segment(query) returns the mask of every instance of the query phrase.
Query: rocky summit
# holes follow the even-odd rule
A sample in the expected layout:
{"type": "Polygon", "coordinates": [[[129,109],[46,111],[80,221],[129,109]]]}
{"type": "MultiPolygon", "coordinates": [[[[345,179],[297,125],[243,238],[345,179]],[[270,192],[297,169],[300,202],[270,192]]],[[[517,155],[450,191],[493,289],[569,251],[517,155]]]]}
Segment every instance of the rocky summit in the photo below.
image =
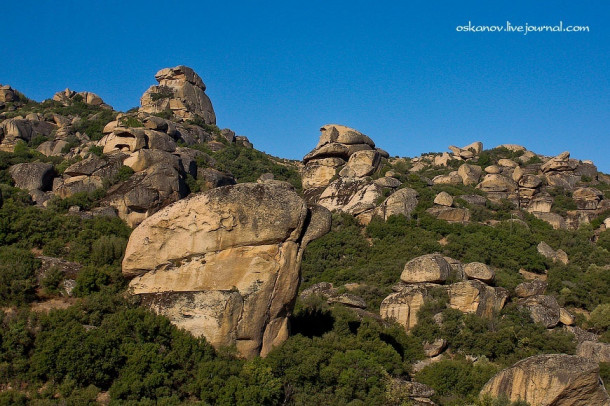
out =
{"type": "Polygon", "coordinates": [[[482,141],[464,140],[460,145],[414,157],[392,156],[378,146],[384,138],[339,124],[312,124],[309,151],[301,160],[278,158],[257,150],[248,137],[216,126],[217,120],[203,80],[193,69],[182,65],[159,70],[137,108],[120,113],[92,91],[65,89],[38,103],[7,84],[0,87],[0,404],[183,404],[238,405],[510,405],[610,405],[605,386],[610,382],[610,215],[610,176],[599,171],[594,162],[574,158],[568,150],[548,157],[511,142],[487,149],[482,141]]]}

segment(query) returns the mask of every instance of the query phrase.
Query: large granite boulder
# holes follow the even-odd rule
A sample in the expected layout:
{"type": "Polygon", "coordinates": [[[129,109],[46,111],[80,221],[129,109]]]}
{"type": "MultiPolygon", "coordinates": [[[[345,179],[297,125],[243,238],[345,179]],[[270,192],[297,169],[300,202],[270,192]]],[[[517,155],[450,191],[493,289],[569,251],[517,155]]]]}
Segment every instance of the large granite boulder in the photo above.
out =
{"type": "Polygon", "coordinates": [[[288,319],[297,293],[300,263],[306,243],[326,233],[330,227],[330,213],[322,208],[310,209],[288,183],[271,181],[259,184],[241,184],[218,188],[183,199],[165,208],[143,221],[131,234],[123,262],[123,275],[132,278],[128,288],[132,294],[141,296],[145,304],[158,313],[167,316],[173,323],[197,336],[203,336],[215,347],[235,345],[242,356],[249,358],[259,355],[266,355],[272,347],[281,343],[288,337],[288,319]]]}
{"type": "Polygon", "coordinates": [[[145,92],[141,98],[141,104],[140,111],[151,114],[160,113],[166,111],[170,111],[179,119],[185,120],[199,118],[203,120],[205,124],[216,124],[216,117],[210,99],[205,93],[206,87],[201,78],[190,68],[182,65],[172,68],[164,68],[155,74],[155,78],[160,84],[152,86],[145,92]]]}
{"type": "Polygon", "coordinates": [[[451,267],[441,254],[428,254],[413,259],[407,262],[400,277],[401,281],[405,283],[442,283],[446,281],[451,272],[451,267]]]}
{"type": "Polygon", "coordinates": [[[598,362],[610,363],[610,344],[601,342],[589,341],[584,341],[578,345],[576,354],[582,357],[598,362]]]}
{"type": "Polygon", "coordinates": [[[599,375],[599,367],[597,363],[581,357],[562,354],[551,354],[549,355],[539,355],[527,358],[500,372],[487,382],[481,391],[481,395],[489,394],[493,397],[507,396],[511,401],[523,400],[533,406],[558,406],[562,405],[581,406],[610,406],[610,398],[604,387],[599,375]]]}
{"type": "Polygon", "coordinates": [[[491,287],[478,280],[469,280],[455,283],[448,286],[449,302],[449,306],[464,313],[473,313],[483,317],[490,318],[504,307],[509,295],[506,289],[499,287],[491,287]]]}
{"type": "Polygon", "coordinates": [[[408,285],[403,288],[399,292],[395,292],[386,297],[382,302],[380,306],[380,314],[383,319],[388,319],[396,321],[408,331],[415,327],[418,321],[417,317],[417,313],[424,303],[429,294],[430,289],[440,286],[431,284],[418,284],[414,285],[408,285]]]}

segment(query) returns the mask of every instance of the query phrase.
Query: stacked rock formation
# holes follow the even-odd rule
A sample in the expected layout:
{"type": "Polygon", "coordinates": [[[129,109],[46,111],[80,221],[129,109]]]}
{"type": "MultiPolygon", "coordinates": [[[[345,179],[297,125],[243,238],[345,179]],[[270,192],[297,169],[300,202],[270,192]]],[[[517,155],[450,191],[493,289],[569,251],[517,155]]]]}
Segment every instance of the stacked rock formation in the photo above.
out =
{"type": "Polygon", "coordinates": [[[305,196],[308,202],[320,204],[332,211],[339,211],[355,215],[362,223],[367,224],[375,214],[385,219],[394,214],[402,214],[409,216],[417,204],[417,193],[411,189],[402,189],[394,192],[402,183],[390,174],[374,181],[370,177],[379,169],[381,162],[389,157],[388,153],[376,147],[374,142],[367,136],[354,129],[340,125],[330,124],[322,127],[319,143],[303,160],[302,177],[305,196]],[[384,194],[384,190],[390,190],[390,196],[379,205],[378,201],[384,194]]]}
{"type": "Polygon", "coordinates": [[[488,286],[494,279],[494,271],[486,265],[481,263],[471,263],[464,266],[458,261],[443,257],[439,254],[429,254],[412,259],[406,263],[398,284],[393,287],[395,292],[386,297],[382,302],[380,308],[380,313],[383,319],[394,319],[408,331],[417,324],[417,312],[423,305],[434,289],[444,290],[448,295],[450,307],[466,313],[473,313],[483,317],[490,317],[503,308],[508,296],[508,291],[503,288],[488,286]],[[452,276],[463,281],[447,285],[443,284],[452,276]]]}
{"type": "Polygon", "coordinates": [[[141,223],[130,236],[123,263],[123,274],[131,278],[130,292],[141,297],[144,303],[156,312],[166,316],[175,324],[198,336],[203,336],[215,347],[235,345],[242,356],[250,358],[259,355],[266,355],[272,347],[284,341],[288,336],[288,319],[297,294],[301,257],[308,242],[326,233],[330,228],[330,213],[319,205],[310,209],[288,183],[268,181],[255,184],[242,184],[217,188],[182,200],[166,207],[141,223]]]}
{"type": "Polygon", "coordinates": [[[179,119],[186,120],[200,118],[207,124],[216,124],[216,117],[210,99],[205,93],[206,87],[202,80],[191,68],[182,65],[172,68],[165,68],[159,71],[155,76],[160,85],[151,86],[141,97],[141,106],[140,111],[151,114],[161,113],[166,111],[170,111],[179,119]]]}

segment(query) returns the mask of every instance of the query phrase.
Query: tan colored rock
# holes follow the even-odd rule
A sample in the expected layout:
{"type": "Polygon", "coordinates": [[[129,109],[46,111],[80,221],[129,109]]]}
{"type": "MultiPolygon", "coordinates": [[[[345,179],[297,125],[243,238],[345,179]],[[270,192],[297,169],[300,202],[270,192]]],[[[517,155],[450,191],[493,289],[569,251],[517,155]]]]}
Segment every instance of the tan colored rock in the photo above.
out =
{"type": "Polygon", "coordinates": [[[482,389],[481,395],[489,394],[493,397],[507,396],[510,401],[521,400],[537,406],[557,406],[561,405],[584,406],[590,406],[594,405],[605,406],[610,405],[610,398],[599,378],[599,367],[596,363],[581,357],[562,354],[552,354],[548,355],[539,355],[527,358],[518,362],[511,367],[503,370],[493,377],[482,389]]]}
{"type": "Polygon", "coordinates": [[[544,173],[550,172],[571,171],[575,170],[578,165],[578,161],[570,160],[570,152],[566,151],[562,153],[544,163],[541,167],[541,171],[544,173]]]}
{"type": "Polygon", "coordinates": [[[302,184],[304,189],[318,188],[327,186],[333,178],[337,175],[337,171],[336,167],[323,165],[305,165],[301,173],[302,177],[302,184]]]}
{"type": "Polygon", "coordinates": [[[463,185],[475,185],[478,183],[482,173],[482,170],[480,166],[466,164],[462,164],[458,169],[458,174],[462,179],[463,185]]]}
{"type": "Polygon", "coordinates": [[[378,208],[378,214],[386,220],[393,215],[399,215],[401,214],[409,218],[414,210],[418,203],[418,194],[414,189],[408,188],[404,188],[398,190],[390,195],[378,208]]]}
{"type": "Polygon", "coordinates": [[[152,86],[144,93],[140,101],[141,103],[140,111],[151,114],[161,113],[165,111],[170,110],[177,117],[184,120],[191,119],[198,117],[203,120],[205,124],[216,124],[216,118],[212,104],[209,98],[205,93],[206,87],[200,77],[190,68],[181,65],[176,67],[162,69],[154,76],[160,85],[152,86]]]}
{"type": "Polygon", "coordinates": [[[449,306],[465,313],[473,313],[483,317],[490,318],[496,313],[500,311],[504,306],[508,297],[508,291],[503,288],[496,288],[489,286],[478,280],[467,280],[469,281],[458,282],[448,286],[449,300],[449,306]]]}
{"type": "Polygon", "coordinates": [[[525,171],[519,166],[518,166],[514,168],[512,176],[513,181],[517,182],[518,185],[519,183],[519,182],[525,174],[525,171]]]}
{"type": "Polygon", "coordinates": [[[550,213],[554,199],[549,195],[541,195],[543,196],[538,196],[528,202],[527,207],[527,211],[531,213],[537,212],[540,213],[550,213]]]}
{"type": "Polygon", "coordinates": [[[477,141],[461,148],[463,150],[468,150],[472,151],[475,155],[479,155],[483,150],[483,143],[479,141],[477,141]]]}
{"type": "Polygon", "coordinates": [[[539,187],[542,183],[542,180],[537,176],[528,174],[524,174],[518,181],[518,185],[523,188],[535,189],[539,187]]]}
{"type": "Polygon", "coordinates": [[[350,177],[359,178],[372,175],[378,167],[380,162],[380,154],[375,150],[362,150],[354,153],[350,156],[348,161],[344,168],[338,173],[343,177],[350,177]]]}
{"type": "Polygon", "coordinates": [[[267,182],[260,184],[242,184],[214,189],[176,202],[143,221],[133,232],[128,243],[123,263],[123,274],[132,278],[128,288],[132,294],[141,295],[144,303],[158,313],[167,316],[173,323],[197,336],[204,336],[214,347],[235,345],[242,356],[249,358],[259,355],[264,355],[287,338],[287,320],[296,296],[299,279],[299,266],[304,247],[300,240],[310,240],[328,232],[330,213],[321,209],[312,213],[310,224],[325,224],[308,237],[305,227],[308,210],[304,202],[287,183],[279,182],[267,182]]]}
{"type": "Polygon", "coordinates": [[[441,283],[447,280],[451,271],[451,267],[443,257],[439,254],[428,254],[412,259],[406,263],[400,278],[404,283],[441,283]]]}
{"type": "Polygon", "coordinates": [[[379,186],[385,188],[390,188],[395,189],[399,187],[402,183],[398,179],[391,177],[385,176],[383,177],[375,180],[374,183],[379,186]]]}
{"type": "Polygon", "coordinates": [[[569,326],[574,324],[575,320],[573,315],[568,311],[564,308],[560,308],[560,313],[559,322],[565,325],[569,326]]]}
{"type": "Polygon", "coordinates": [[[446,348],[448,343],[445,339],[439,338],[441,339],[437,339],[431,343],[425,341],[423,345],[424,352],[427,357],[433,357],[437,356],[443,352],[446,348]]]}
{"type": "Polygon", "coordinates": [[[18,96],[16,92],[8,85],[0,85],[0,102],[11,102],[18,101],[18,96]]]}
{"type": "Polygon", "coordinates": [[[433,184],[451,184],[456,185],[461,184],[463,183],[462,178],[458,173],[457,171],[454,171],[446,175],[439,175],[433,178],[432,180],[433,184]]]}
{"type": "Polygon", "coordinates": [[[350,145],[355,144],[366,144],[373,148],[375,147],[375,143],[368,137],[355,129],[336,124],[328,124],[320,128],[321,133],[319,142],[316,148],[319,148],[326,144],[335,143],[350,145]]]}
{"type": "Polygon", "coordinates": [[[584,341],[577,346],[576,355],[586,358],[598,363],[602,362],[606,363],[610,363],[610,344],[606,343],[590,341],[584,341]]]}
{"type": "Polygon", "coordinates": [[[55,140],[53,141],[46,141],[38,146],[37,151],[40,152],[46,156],[59,156],[63,155],[63,149],[69,145],[67,141],[63,140],[55,140]]]}
{"type": "Polygon", "coordinates": [[[567,225],[564,218],[560,215],[556,213],[534,212],[531,213],[539,219],[545,221],[551,225],[555,229],[566,229],[567,225]]]}
{"type": "Polygon", "coordinates": [[[491,283],[495,278],[495,273],[490,267],[483,263],[477,262],[472,262],[464,265],[463,269],[466,276],[470,279],[476,279],[486,283],[491,283]]]}
{"type": "Polygon", "coordinates": [[[434,166],[448,166],[449,161],[452,159],[450,155],[445,152],[440,155],[435,156],[433,162],[434,166]]]}
{"type": "Polygon", "coordinates": [[[398,292],[392,293],[383,300],[380,306],[380,314],[383,319],[393,319],[405,328],[406,332],[410,330],[417,324],[417,313],[424,303],[425,299],[428,295],[428,290],[432,285],[420,284],[422,285],[410,285],[398,292]]]}
{"type": "Polygon", "coordinates": [[[498,160],[498,165],[502,167],[513,168],[517,167],[519,165],[513,161],[509,159],[507,159],[503,158],[498,160]]]}
{"type": "Polygon", "coordinates": [[[575,189],[571,197],[575,200],[578,209],[583,210],[594,210],[598,208],[599,202],[604,198],[603,193],[599,190],[595,188],[587,187],[575,189]]]}
{"type": "Polygon", "coordinates": [[[522,155],[516,158],[521,164],[527,164],[532,158],[537,157],[537,154],[534,153],[530,151],[525,151],[522,155]]]}
{"type": "Polygon", "coordinates": [[[438,194],[437,195],[434,200],[434,204],[438,204],[438,205],[450,207],[453,205],[453,197],[446,192],[443,191],[438,194]]]}
{"type": "Polygon", "coordinates": [[[495,165],[491,165],[484,168],[484,171],[488,174],[499,174],[503,171],[502,170],[499,166],[495,165]]]}
{"type": "Polygon", "coordinates": [[[468,209],[464,208],[456,208],[444,206],[436,206],[430,208],[426,210],[426,212],[441,220],[443,220],[452,223],[464,223],[470,221],[470,213],[468,209]]]}
{"type": "Polygon", "coordinates": [[[507,177],[501,175],[495,174],[489,174],[484,177],[482,182],[476,187],[486,192],[513,192],[516,190],[517,186],[513,180],[507,177]]]}

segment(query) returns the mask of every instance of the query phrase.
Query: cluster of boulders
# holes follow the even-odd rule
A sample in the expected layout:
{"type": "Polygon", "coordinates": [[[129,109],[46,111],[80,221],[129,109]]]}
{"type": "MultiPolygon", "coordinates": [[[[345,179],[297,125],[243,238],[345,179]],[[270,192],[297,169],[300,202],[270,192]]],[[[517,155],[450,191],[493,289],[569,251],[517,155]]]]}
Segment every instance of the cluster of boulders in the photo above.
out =
{"type": "MultiPolygon", "coordinates": [[[[18,140],[29,142],[38,136],[47,137],[36,149],[46,156],[58,156],[75,162],[60,174],[55,173],[52,165],[40,162],[26,163],[13,166],[10,171],[16,186],[28,190],[36,204],[45,205],[54,195],[65,199],[81,192],[90,193],[102,188],[107,189],[100,209],[80,215],[117,215],[133,227],[161,208],[186,196],[189,191],[185,180],[190,175],[206,189],[237,183],[231,175],[214,169],[215,161],[208,154],[194,149],[178,146],[205,143],[213,152],[225,148],[227,143],[239,143],[252,149],[252,145],[246,137],[240,137],[227,128],[215,134],[214,129],[200,126],[201,122],[188,122],[180,120],[200,118],[204,124],[215,124],[215,118],[211,102],[203,92],[205,88],[200,77],[190,68],[180,66],[161,70],[155,75],[161,86],[152,86],[143,97],[143,106],[137,114],[116,114],[116,119],[107,123],[102,131],[103,137],[98,141],[93,141],[85,134],[75,130],[83,119],[79,117],[68,117],[57,114],[30,114],[5,120],[0,123],[0,150],[13,151],[18,140]],[[169,111],[174,120],[156,116],[156,110],[145,102],[152,97],[161,111],[169,111]],[[116,183],[123,165],[131,168],[134,173],[128,180],[116,183]],[[154,92],[172,89],[172,97],[154,98],[154,92]],[[78,140],[78,145],[70,144],[70,138],[78,140]],[[95,147],[97,154],[91,153],[95,147]]],[[[54,95],[53,100],[66,106],[78,101],[101,108],[109,108],[100,97],[90,92],[75,92],[67,89],[54,95]]],[[[6,101],[15,99],[10,87],[4,86],[2,93],[6,101]]]]}
{"type": "Polygon", "coordinates": [[[332,211],[340,211],[354,215],[362,223],[367,225],[375,214],[385,219],[394,214],[402,214],[409,217],[417,204],[417,192],[411,188],[399,189],[401,182],[393,171],[389,171],[383,176],[373,180],[371,176],[379,170],[382,161],[390,156],[386,152],[376,147],[370,138],[356,130],[345,126],[331,124],[322,127],[319,142],[315,149],[304,157],[301,173],[305,197],[308,202],[320,204],[332,211]]]}
{"type": "Polygon", "coordinates": [[[470,212],[467,208],[459,207],[454,207],[454,198],[448,193],[443,191],[438,194],[437,195],[434,200],[434,206],[426,210],[429,213],[437,218],[450,222],[462,223],[470,220],[470,212]]]}
{"type": "MultiPolygon", "coordinates": [[[[463,264],[456,260],[437,254],[428,254],[412,259],[406,263],[398,284],[393,287],[394,292],[383,300],[380,307],[380,313],[383,319],[393,319],[405,327],[406,332],[410,330],[418,323],[417,313],[435,289],[441,290],[448,295],[448,306],[466,313],[473,313],[483,317],[490,317],[501,310],[509,297],[509,293],[505,288],[491,286],[495,278],[495,272],[488,265],[477,262],[463,264]],[[452,280],[457,282],[446,284],[452,280]]],[[[531,280],[519,284],[515,290],[518,306],[528,311],[534,321],[540,323],[549,329],[561,324],[569,327],[574,324],[574,316],[567,310],[561,307],[553,296],[544,295],[548,283],[541,280],[531,280]]]]}
{"type": "Polygon", "coordinates": [[[295,301],[300,278],[300,264],[303,251],[308,242],[328,232],[330,228],[330,212],[319,206],[309,207],[287,182],[267,181],[262,183],[246,183],[218,188],[186,198],[166,207],[141,223],[131,234],[123,262],[123,274],[132,279],[129,285],[130,292],[142,298],[144,304],[196,336],[202,336],[215,347],[235,345],[241,355],[249,358],[259,355],[265,356],[272,347],[288,339],[288,319],[295,301]]]}
{"type": "MultiPolygon", "coordinates": [[[[578,187],[583,181],[596,182],[598,178],[597,167],[590,161],[571,160],[569,152],[564,152],[555,157],[540,156],[518,145],[505,144],[497,147],[521,154],[515,159],[500,159],[495,163],[484,168],[467,162],[461,164],[457,170],[432,178],[432,184],[472,185],[484,192],[487,199],[496,202],[506,199],[512,202],[519,208],[526,210],[557,228],[567,228],[574,229],[583,223],[587,223],[610,207],[610,202],[604,200],[603,192],[591,187],[578,187]],[[547,189],[558,189],[571,194],[577,206],[576,210],[569,211],[565,217],[551,211],[554,199],[547,189]],[[545,163],[531,163],[533,157],[545,163]]],[[[427,155],[412,160],[413,166],[410,172],[417,172],[431,166],[447,166],[450,160],[470,161],[476,159],[482,150],[482,143],[476,142],[464,148],[450,147],[452,154],[445,153],[441,155],[427,155]]],[[[459,215],[447,216],[448,210],[436,208],[431,213],[448,220],[458,221],[459,215]]]]}
{"type": "Polygon", "coordinates": [[[140,111],[145,113],[156,114],[170,111],[177,119],[182,120],[194,119],[199,118],[206,124],[216,124],[216,118],[212,104],[209,98],[205,93],[206,87],[202,80],[191,68],[182,65],[172,68],[166,68],[159,71],[155,76],[160,85],[151,86],[141,97],[141,106],[140,111]]]}
{"type": "Polygon", "coordinates": [[[106,108],[112,108],[110,106],[104,103],[101,97],[94,93],[85,91],[81,92],[76,92],[67,88],[63,92],[58,92],[53,96],[53,100],[60,103],[65,106],[70,106],[74,101],[79,100],[86,104],[94,106],[98,106],[106,108]]]}
{"type": "Polygon", "coordinates": [[[412,259],[406,263],[400,278],[400,282],[393,287],[394,292],[383,300],[380,307],[381,318],[395,320],[409,331],[417,324],[417,313],[435,289],[444,291],[448,296],[450,307],[466,313],[473,313],[483,317],[490,317],[503,308],[509,295],[507,290],[503,288],[490,286],[495,277],[494,271],[488,266],[482,263],[471,263],[463,265],[459,261],[437,254],[428,254],[412,259]],[[446,284],[448,280],[458,280],[458,282],[446,284]]]}

